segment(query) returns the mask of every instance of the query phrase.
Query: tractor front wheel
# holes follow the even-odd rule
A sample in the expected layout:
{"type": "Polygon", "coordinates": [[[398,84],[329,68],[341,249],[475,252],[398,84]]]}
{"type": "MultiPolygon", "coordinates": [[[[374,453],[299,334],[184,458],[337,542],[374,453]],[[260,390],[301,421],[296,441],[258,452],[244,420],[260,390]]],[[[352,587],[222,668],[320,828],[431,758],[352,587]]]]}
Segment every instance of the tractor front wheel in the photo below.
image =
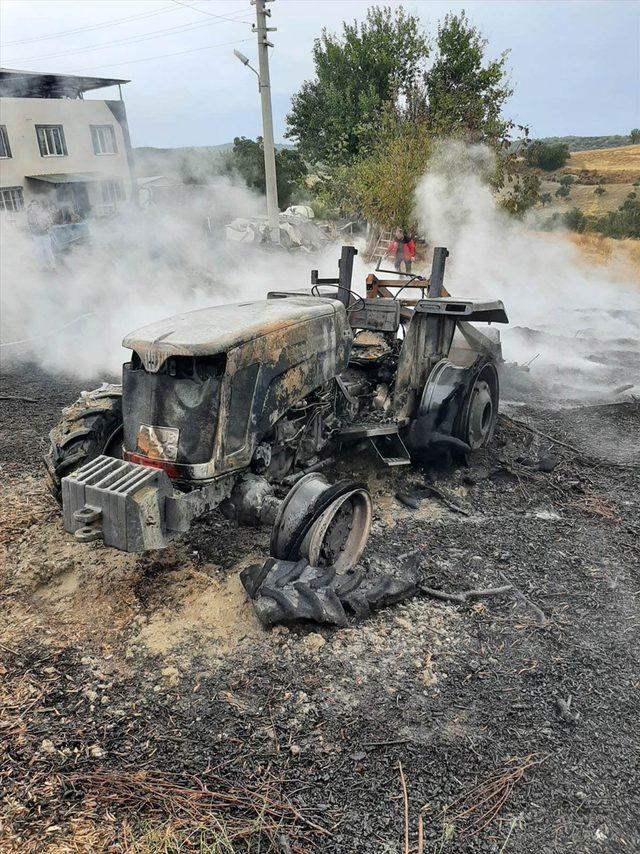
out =
{"type": "Polygon", "coordinates": [[[50,433],[50,449],[44,458],[49,489],[59,503],[61,500],[61,479],[100,455],[120,456],[121,451],[123,422],[122,413],[122,386],[104,383],[99,388],[89,392],[83,392],[77,401],[62,411],[62,419],[50,433]]]}

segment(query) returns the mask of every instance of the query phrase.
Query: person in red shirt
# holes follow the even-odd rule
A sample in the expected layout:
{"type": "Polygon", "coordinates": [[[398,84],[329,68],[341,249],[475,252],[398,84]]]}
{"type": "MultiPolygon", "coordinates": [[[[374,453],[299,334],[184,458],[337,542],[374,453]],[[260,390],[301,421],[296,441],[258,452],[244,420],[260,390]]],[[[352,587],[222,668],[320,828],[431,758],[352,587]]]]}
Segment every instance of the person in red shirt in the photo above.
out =
{"type": "Polygon", "coordinates": [[[404,262],[406,274],[410,274],[412,263],[415,257],[415,244],[411,236],[398,227],[395,229],[394,238],[390,241],[386,255],[393,257],[395,270],[400,272],[402,263],[404,262]]]}

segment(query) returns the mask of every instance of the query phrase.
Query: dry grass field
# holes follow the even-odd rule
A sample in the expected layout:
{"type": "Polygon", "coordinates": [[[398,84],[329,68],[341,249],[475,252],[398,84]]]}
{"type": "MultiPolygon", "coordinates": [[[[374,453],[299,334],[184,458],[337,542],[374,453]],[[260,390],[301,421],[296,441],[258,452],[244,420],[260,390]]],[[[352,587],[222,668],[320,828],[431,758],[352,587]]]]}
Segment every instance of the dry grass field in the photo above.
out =
{"type": "Polygon", "coordinates": [[[629,281],[628,270],[632,271],[632,280],[640,287],[640,240],[630,239],[614,239],[595,233],[570,233],[565,236],[579,248],[587,264],[606,265],[610,271],[618,270],[625,281],[629,281]]]}
{"type": "Polygon", "coordinates": [[[640,180],[640,145],[630,145],[614,148],[589,150],[572,152],[569,161],[562,169],[549,173],[537,169],[537,173],[541,180],[540,194],[550,193],[552,200],[543,210],[553,213],[564,213],[576,207],[589,216],[601,216],[620,207],[631,192],[638,192],[639,188],[633,184],[640,180]],[[578,179],[570,188],[569,198],[562,198],[555,195],[560,185],[560,178],[568,173],[578,179]],[[595,191],[599,185],[605,190],[602,194],[595,191]]]}
{"type": "Polygon", "coordinates": [[[601,173],[607,183],[632,183],[640,178],[640,145],[629,145],[621,147],[572,152],[568,163],[563,171],[570,172],[585,170],[601,173]]]}
{"type": "Polygon", "coordinates": [[[545,209],[551,212],[558,212],[562,213],[576,207],[591,216],[600,216],[610,211],[616,210],[624,201],[629,193],[638,189],[631,182],[623,183],[602,183],[606,193],[600,195],[595,192],[596,186],[576,183],[571,186],[569,197],[564,199],[554,196],[560,185],[557,180],[541,179],[540,194],[550,193],[553,201],[545,209]]]}

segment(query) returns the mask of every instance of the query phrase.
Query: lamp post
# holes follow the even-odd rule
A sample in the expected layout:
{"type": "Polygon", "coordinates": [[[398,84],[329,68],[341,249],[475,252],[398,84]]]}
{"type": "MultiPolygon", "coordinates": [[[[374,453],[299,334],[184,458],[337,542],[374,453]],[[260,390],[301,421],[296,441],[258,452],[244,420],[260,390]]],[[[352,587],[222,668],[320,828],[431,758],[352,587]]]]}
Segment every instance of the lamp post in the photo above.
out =
{"type": "Polygon", "coordinates": [[[279,243],[279,211],[276,176],[275,153],[271,99],[268,48],[273,46],[268,37],[268,33],[277,29],[267,26],[267,19],[272,14],[267,8],[267,0],[251,0],[256,7],[256,23],[253,28],[258,38],[258,50],[259,72],[251,66],[247,57],[238,50],[234,50],[234,55],[258,77],[258,85],[261,98],[263,133],[263,141],[268,227],[272,243],[279,243]]]}

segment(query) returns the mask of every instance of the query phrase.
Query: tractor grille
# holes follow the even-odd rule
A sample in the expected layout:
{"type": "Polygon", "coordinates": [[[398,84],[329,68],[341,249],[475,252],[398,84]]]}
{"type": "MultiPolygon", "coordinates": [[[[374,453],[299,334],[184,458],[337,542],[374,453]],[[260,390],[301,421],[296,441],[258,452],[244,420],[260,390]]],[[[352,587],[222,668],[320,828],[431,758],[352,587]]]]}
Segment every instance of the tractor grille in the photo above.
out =
{"type": "Polygon", "coordinates": [[[155,457],[180,464],[197,464],[211,460],[218,414],[220,381],[224,370],[224,360],[187,357],[171,357],[157,373],[147,372],[138,358],[123,366],[123,400],[124,446],[126,451],[154,457],[146,443],[151,428],[156,436],[171,436],[174,443],[170,457],[161,453],[155,457]]]}

